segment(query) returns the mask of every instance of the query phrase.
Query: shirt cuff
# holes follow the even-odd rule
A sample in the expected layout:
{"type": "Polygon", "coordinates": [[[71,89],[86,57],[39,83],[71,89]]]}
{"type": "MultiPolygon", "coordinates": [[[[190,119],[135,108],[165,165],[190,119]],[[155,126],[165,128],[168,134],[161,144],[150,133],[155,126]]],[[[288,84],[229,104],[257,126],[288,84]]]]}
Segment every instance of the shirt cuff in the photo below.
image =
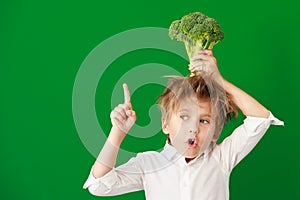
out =
{"type": "Polygon", "coordinates": [[[273,115],[270,111],[269,117],[267,118],[256,117],[248,116],[247,117],[244,121],[244,123],[246,127],[246,129],[250,131],[251,132],[258,132],[262,129],[268,129],[270,125],[284,125],[284,122],[280,120],[273,116],[273,115]]]}
{"type": "Polygon", "coordinates": [[[92,185],[99,184],[103,184],[107,187],[105,188],[111,188],[111,187],[116,181],[114,170],[115,169],[113,169],[106,174],[102,177],[98,178],[95,178],[92,173],[93,169],[93,166],[92,169],[90,171],[88,178],[84,184],[83,187],[83,189],[86,189],[92,185]]]}

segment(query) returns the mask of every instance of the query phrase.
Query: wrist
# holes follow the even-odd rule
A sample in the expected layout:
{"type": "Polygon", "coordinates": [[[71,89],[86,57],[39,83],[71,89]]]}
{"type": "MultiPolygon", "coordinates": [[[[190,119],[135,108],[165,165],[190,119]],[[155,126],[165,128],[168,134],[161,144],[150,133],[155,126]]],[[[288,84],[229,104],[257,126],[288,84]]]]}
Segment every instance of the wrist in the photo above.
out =
{"type": "Polygon", "coordinates": [[[225,86],[226,82],[225,84],[226,81],[222,75],[218,72],[212,74],[212,79],[222,87],[225,89],[225,86]]]}
{"type": "Polygon", "coordinates": [[[228,81],[224,78],[222,78],[222,80],[223,86],[225,91],[231,94],[232,94],[231,88],[232,86],[229,81],[228,81]]]}
{"type": "Polygon", "coordinates": [[[118,128],[113,126],[111,129],[110,133],[108,137],[109,142],[115,146],[120,146],[126,135],[126,133],[122,131],[118,128]]]}

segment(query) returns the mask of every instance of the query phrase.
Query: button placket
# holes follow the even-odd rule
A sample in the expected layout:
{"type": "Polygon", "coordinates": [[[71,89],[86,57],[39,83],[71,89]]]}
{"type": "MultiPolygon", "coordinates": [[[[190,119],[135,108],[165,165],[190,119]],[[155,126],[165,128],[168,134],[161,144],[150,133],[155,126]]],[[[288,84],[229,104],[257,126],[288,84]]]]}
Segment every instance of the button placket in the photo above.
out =
{"type": "Polygon", "coordinates": [[[189,200],[191,196],[189,195],[191,195],[190,186],[190,168],[187,164],[186,166],[184,166],[182,170],[183,170],[182,173],[182,182],[181,187],[182,185],[181,191],[182,189],[182,194],[181,199],[188,200],[189,200]]]}

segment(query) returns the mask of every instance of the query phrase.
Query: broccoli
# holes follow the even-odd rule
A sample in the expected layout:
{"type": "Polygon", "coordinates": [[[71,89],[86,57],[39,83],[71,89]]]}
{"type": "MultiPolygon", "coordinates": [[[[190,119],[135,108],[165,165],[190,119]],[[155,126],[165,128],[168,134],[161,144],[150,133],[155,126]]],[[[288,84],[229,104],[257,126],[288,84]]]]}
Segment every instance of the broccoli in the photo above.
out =
{"type": "Polygon", "coordinates": [[[172,39],[176,39],[177,41],[181,41],[185,43],[186,50],[190,60],[198,52],[203,49],[212,49],[214,45],[221,41],[224,37],[224,35],[220,28],[219,24],[214,18],[210,18],[199,12],[196,12],[183,16],[181,20],[177,20],[173,21],[169,28],[169,37],[172,39]]]}

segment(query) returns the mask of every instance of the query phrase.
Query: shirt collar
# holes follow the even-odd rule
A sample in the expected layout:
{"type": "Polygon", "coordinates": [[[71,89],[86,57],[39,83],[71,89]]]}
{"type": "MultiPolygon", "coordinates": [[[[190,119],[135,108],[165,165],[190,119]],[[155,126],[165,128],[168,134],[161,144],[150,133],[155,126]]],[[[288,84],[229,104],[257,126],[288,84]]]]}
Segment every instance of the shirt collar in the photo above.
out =
{"type": "Polygon", "coordinates": [[[174,147],[167,142],[166,143],[164,147],[164,148],[161,153],[170,161],[181,156],[174,147]]]}

